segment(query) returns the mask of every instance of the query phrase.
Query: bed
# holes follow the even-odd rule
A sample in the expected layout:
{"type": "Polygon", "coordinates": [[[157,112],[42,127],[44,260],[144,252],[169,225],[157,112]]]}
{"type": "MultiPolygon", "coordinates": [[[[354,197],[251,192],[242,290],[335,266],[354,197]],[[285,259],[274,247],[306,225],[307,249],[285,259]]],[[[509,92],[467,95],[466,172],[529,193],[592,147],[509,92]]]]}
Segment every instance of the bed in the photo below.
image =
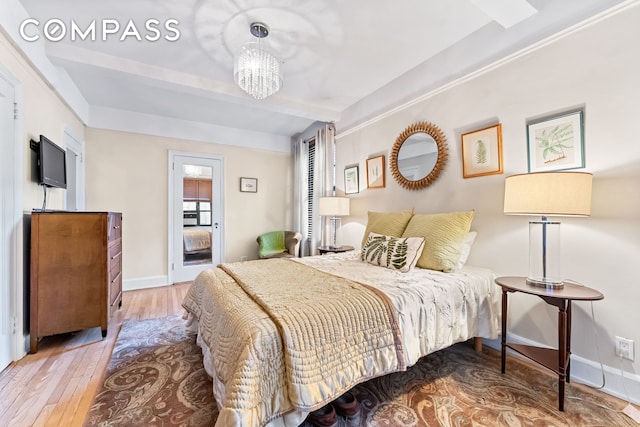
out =
{"type": "MultiPolygon", "coordinates": [[[[301,258],[273,259],[224,264],[201,273],[190,288],[183,302],[187,319],[198,333],[198,343],[202,349],[205,368],[211,377],[219,412],[216,426],[299,426],[311,410],[320,408],[356,385],[371,378],[406,369],[424,355],[475,337],[498,338],[500,289],[493,282],[494,274],[488,269],[463,265],[446,272],[412,265],[404,271],[380,266],[386,260],[381,257],[375,262],[362,262],[364,251],[301,258]]],[[[388,234],[402,235],[414,213],[398,230],[372,226],[371,215],[363,248],[372,248],[370,240],[378,235],[373,231],[384,231],[378,241],[398,241],[388,234]]],[[[458,235],[456,263],[460,257],[462,240],[469,230],[468,223],[458,235]]],[[[403,257],[415,261],[415,254],[404,245],[400,251],[403,257]]],[[[415,243],[422,248],[417,256],[421,261],[426,239],[422,238],[415,243]]],[[[393,256],[385,259],[393,263],[393,256]]]]}
{"type": "Polygon", "coordinates": [[[211,230],[206,228],[195,228],[183,227],[183,252],[185,260],[200,256],[211,256],[211,230]]]}

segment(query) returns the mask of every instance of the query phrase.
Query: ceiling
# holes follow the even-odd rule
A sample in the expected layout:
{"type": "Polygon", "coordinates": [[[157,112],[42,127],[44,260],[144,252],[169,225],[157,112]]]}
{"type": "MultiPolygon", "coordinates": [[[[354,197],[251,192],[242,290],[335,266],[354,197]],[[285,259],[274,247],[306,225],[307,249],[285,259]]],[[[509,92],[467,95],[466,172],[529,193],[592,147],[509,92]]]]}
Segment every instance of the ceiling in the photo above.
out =
{"type": "MultiPolygon", "coordinates": [[[[309,1],[273,0],[12,0],[19,3],[28,16],[41,22],[24,29],[31,36],[52,19],[60,19],[67,30],[67,36],[56,42],[42,40],[46,56],[56,69],[68,76],[88,105],[87,125],[104,122],[103,115],[121,111],[290,137],[317,121],[331,121],[346,129],[498,60],[618,4],[620,0],[372,0],[315,0],[309,1]],[[250,41],[249,23],[262,20],[272,30],[266,41],[281,57],[285,80],[281,91],[265,100],[254,100],[233,83],[233,57],[243,43],[250,41]],[[71,25],[85,31],[94,20],[96,24],[95,40],[70,40],[71,25]],[[156,33],[144,28],[149,19],[157,19],[161,39],[150,41],[156,33]],[[102,25],[113,28],[115,20],[121,28],[113,34],[103,34],[102,25]],[[135,28],[126,27],[131,19],[135,28]],[[143,40],[135,39],[136,30],[143,40]]],[[[56,36],[56,25],[51,25],[51,35],[56,36]]],[[[16,29],[8,34],[18,40],[16,29]]]]}

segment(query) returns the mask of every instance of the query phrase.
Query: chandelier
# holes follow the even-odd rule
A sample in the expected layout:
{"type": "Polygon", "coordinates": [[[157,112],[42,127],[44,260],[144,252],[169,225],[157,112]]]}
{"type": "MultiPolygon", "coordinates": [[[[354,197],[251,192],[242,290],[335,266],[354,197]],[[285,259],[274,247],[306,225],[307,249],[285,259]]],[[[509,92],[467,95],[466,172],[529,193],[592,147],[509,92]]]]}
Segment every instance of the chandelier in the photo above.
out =
{"type": "Polygon", "coordinates": [[[250,32],[257,40],[242,45],[234,60],[234,79],[240,88],[256,99],[263,99],[275,93],[281,88],[283,81],[279,59],[260,41],[268,36],[269,30],[265,23],[255,22],[250,24],[250,32]]]}

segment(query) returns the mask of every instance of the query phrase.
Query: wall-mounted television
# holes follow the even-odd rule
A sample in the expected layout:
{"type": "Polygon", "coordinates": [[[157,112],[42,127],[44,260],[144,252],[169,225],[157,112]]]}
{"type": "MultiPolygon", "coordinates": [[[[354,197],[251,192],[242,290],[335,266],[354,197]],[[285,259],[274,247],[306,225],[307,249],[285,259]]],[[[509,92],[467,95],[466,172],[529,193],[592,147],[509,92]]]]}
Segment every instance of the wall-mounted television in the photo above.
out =
{"type": "Polygon", "coordinates": [[[40,135],[38,152],[39,174],[39,184],[50,187],[67,188],[66,165],[66,151],[44,136],[40,135]]]}

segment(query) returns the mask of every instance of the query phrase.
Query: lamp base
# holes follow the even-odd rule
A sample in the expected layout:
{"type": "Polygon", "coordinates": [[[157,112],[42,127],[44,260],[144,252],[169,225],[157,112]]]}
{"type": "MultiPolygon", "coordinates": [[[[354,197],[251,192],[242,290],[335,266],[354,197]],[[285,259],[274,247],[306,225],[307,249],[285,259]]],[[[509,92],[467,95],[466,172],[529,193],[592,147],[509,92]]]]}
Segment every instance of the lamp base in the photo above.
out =
{"type": "Polygon", "coordinates": [[[541,221],[530,221],[529,226],[530,230],[529,239],[530,246],[529,251],[529,272],[527,276],[526,283],[532,286],[541,287],[551,289],[561,289],[563,286],[560,264],[560,222],[549,221],[543,216],[541,221]]]}
{"type": "Polygon", "coordinates": [[[527,277],[526,282],[527,284],[533,286],[546,288],[551,289],[562,289],[564,286],[564,281],[556,282],[548,280],[539,280],[528,278],[527,277]]]}

